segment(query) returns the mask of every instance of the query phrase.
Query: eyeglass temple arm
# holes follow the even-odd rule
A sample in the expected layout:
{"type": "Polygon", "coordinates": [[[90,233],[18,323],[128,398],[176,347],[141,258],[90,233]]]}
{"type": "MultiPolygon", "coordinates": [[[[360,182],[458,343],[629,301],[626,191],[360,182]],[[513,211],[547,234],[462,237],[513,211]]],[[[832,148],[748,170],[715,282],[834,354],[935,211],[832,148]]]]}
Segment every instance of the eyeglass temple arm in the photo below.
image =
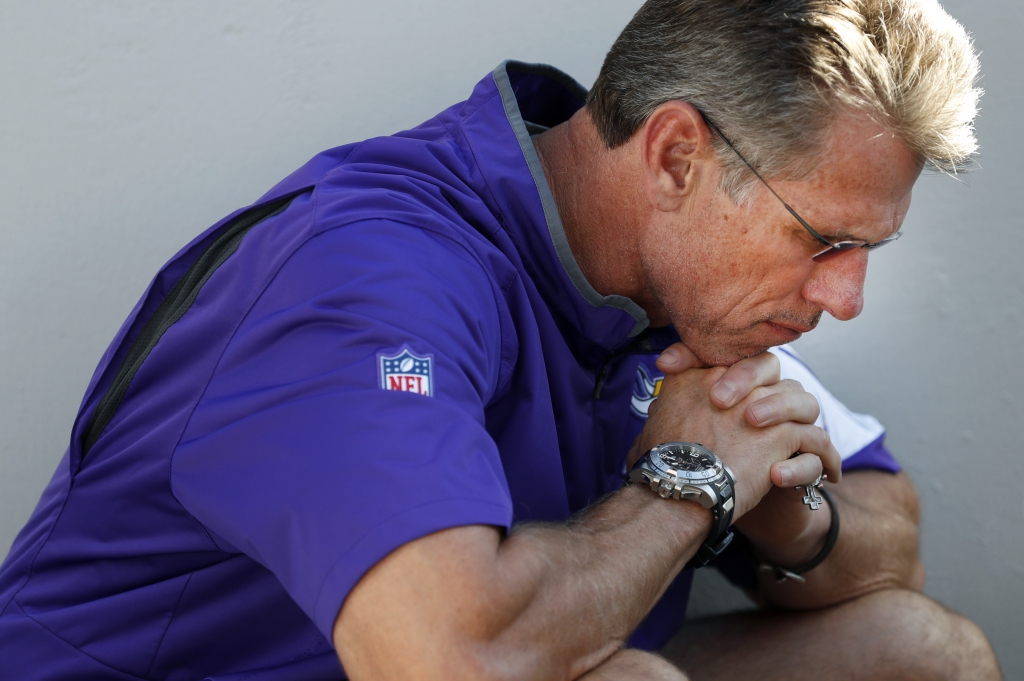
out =
{"type": "Polygon", "coordinates": [[[779,195],[775,191],[758,172],[735,147],[725,135],[706,116],[702,114],[704,120],[719,136],[761,182],[782,204],[793,217],[813,236],[820,242],[825,245],[832,246],[833,244],[821,235],[814,229],[779,195]]]}

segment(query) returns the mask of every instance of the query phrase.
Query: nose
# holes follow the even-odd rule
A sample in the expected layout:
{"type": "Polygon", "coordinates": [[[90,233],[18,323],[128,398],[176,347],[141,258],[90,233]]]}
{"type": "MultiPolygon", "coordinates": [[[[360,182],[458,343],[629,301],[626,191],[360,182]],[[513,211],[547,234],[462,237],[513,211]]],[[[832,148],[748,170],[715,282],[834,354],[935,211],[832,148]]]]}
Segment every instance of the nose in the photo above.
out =
{"type": "Polygon", "coordinates": [[[826,262],[816,264],[812,275],[805,285],[802,292],[804,299],[822,308],[838,320],[845,321],[852,319],[859,315],[863,308],[863,291],[867,268],[868,254],[867,249],[855,249],[826,262]]]}

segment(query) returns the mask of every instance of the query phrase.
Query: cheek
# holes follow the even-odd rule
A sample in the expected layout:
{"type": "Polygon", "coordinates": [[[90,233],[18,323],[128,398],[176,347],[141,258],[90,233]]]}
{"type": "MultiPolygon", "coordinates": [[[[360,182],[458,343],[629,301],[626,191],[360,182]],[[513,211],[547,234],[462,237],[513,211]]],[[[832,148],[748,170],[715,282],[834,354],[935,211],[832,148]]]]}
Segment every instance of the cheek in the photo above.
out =
{"type": "Polygon", "coordinates": [[[643,247],[643,266],[654,295],[678,325],[682,320],[695,321],[702,325],[744,328],[754,320],[778,312],[784,300],[797,300],[814,263],[801,252],[794,254],[786,234],[776,225],[758,222],[757,215],[731,205],[727,207],[716,206],[696,215],[689,215],[690,224],[700,226],[689,230],[668,221],[650,227],[643,247]]]}
{"type": "Polygon", "coordinates": [[[793,259],[792,254],[783,252],[773,244],[755,244],[752,248],[721,255],[709,272],[713,282],[711,296],[724,303],[729,302],[736,314],[751,313],[762,315],[769,311],[775,312],[783,301],[794,301],[800,297],[800,292],[806,283],[812,270],[810,258],[793,259]]]}

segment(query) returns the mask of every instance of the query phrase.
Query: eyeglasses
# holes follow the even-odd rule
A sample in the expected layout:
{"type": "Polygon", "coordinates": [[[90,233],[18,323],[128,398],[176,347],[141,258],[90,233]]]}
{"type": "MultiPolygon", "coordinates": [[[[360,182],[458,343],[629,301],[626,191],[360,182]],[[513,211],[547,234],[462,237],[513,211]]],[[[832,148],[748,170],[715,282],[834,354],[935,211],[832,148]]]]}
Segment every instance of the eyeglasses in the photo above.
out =
{"type": "Polygon", "coordinates": [[[847,251],[857,248],[874,250],[897,240],[902,234],[898,231],[886,238],[874,243],[868,243],[861,240],[848,240],[833,243],[824,237],[815,230],[788,204],[779,195],[764,179],[750,163],[742,156],[731,142],[707,117],[703,116],[705,121],[721,138],[765,186],[782,204],[793,217],[820,243],[827,247],[812,256],[812,260],[819,263],[828,261],[847,251]]]}

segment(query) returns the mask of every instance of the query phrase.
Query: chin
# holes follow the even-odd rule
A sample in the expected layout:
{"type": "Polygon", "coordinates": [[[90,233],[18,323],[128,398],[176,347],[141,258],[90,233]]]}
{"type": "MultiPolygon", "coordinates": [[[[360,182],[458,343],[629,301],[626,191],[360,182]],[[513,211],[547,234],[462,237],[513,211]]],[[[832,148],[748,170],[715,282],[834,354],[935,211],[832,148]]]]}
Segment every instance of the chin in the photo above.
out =
{"type": "Polygon", "coordinates": [[[730,366],[744,359],[758,355],[762,353],[772,346],[750,346],[738,349],[722,347],[696,348],[686,345],[706,366],[730,366]]]}
{"type": "Polygon", "coordinates": [[[707,366],[730,366],[744,359],[758,355],[775,346],[784,344],[784,340],[767,343],[756,343],[745,340],[734,344],[728,343],[715,342],[704,338],[695,338],[683,337],[683,343],[707,366]]]}

